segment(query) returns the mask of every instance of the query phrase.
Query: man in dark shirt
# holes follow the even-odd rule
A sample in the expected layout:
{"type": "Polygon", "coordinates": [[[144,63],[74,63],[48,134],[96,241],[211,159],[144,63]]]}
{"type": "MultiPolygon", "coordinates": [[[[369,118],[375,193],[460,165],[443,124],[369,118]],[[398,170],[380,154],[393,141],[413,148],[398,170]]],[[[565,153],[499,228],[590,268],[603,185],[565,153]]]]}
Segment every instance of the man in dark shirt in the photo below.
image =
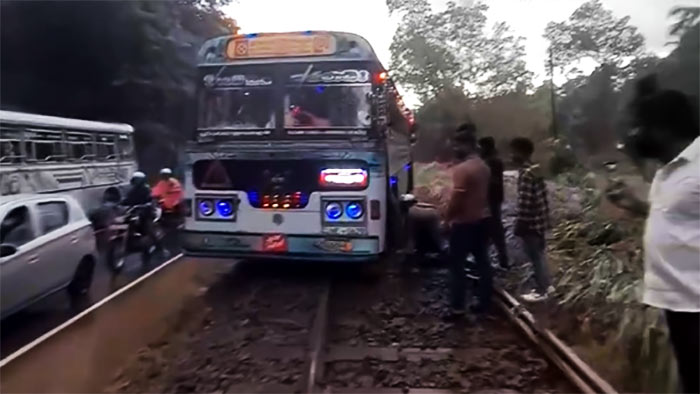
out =
{"type": "Polygon", "coordinates": [[[498,157],[498,153],[495,148],[495,143],[493,137],[482,137],[479,142],[481,157],[488,166],[491,174],[488,189],[488,203],[491,215],[488,221],[489,233],[490,240],[495,246],[498,252],[500,266],[505,269],[508,268],[508,260],[504,229],[503,225],[501,208],[504,197],[503,176],[504,166],[502,160],[498,157]]]}

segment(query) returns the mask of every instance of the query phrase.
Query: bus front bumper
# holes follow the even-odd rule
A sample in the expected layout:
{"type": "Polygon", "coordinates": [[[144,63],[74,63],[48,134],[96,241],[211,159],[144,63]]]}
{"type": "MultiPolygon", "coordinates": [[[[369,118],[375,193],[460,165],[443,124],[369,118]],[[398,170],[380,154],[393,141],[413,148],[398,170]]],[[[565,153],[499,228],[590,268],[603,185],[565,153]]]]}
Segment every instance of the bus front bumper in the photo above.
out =
{"type": "Polygon", "coordinates": [[[280,236],[268,234],[207,232],[186,230],[182,232],[181,239],[185,255],[200,257],[243,258],[307,260],[344,261],[369,261],[377,259],[380,253],[378,237],[330,237],[322,235],[309,235],[287,234],[280,236]],[[277,244],[270,244],[268,237],[276,237],[277,244]]]}

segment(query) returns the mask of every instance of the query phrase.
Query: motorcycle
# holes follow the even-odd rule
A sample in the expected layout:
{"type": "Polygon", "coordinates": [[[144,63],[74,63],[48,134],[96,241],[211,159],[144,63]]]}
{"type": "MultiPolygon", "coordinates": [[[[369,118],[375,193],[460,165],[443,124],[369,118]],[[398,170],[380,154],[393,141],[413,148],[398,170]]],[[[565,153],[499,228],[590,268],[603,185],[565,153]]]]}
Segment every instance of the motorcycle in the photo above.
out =
{"type": "Polygon", "coordinates": [[[152,257],[158,249],[164,233],[160,227],[161,211],[159,207],[153,208],[152,204],[144,204],[127,207],[122,215],[116,217],[109,227],[109,239],[106,254],[106,260],[107,264],[113,273],[118,273],[124,268],[126,257],[134,253],[140,253],[142,265],[145,267],[149,265],[152,257]],[[142,220],[151,215],[143,215],[144,210],[153,210],[152,227],[152,232],[151,236],[144,233],[144,227],[142,220]]]}

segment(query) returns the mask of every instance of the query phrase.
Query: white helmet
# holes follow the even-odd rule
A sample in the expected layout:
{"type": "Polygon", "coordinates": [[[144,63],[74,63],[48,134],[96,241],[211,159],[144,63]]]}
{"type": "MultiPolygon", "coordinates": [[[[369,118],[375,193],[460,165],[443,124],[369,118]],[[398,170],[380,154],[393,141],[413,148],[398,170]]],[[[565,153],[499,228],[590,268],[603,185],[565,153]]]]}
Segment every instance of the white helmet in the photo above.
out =
{"type": "Polygon", "coordinates": [[[169,168],[162,168],[160,171],[160,175],[172,175],[172,170],[169,168]]]}
{"type": "Polygon", "coordinates": [[[140,171],[137,171],[133,173],[131,178],[132,180],[145,179],[146,177],[145,173],[144,173],[140,171]]]}

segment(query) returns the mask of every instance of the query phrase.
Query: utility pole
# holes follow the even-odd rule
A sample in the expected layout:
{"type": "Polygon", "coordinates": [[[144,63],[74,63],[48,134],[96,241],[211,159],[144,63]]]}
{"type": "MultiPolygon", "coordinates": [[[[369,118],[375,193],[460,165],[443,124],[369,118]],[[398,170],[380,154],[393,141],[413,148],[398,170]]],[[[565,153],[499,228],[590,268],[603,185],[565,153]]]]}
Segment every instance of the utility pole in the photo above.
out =
{"type": "Polygon", "coordinates": [[[555,139],[558,138],[558,131],[556,117],[556,96],[554,82],[554,72],[553,51],[552,46],[550,43],[549,52],[549,61],[550,83],[550,98],[551,112],[552,132],[555,139]]]}

